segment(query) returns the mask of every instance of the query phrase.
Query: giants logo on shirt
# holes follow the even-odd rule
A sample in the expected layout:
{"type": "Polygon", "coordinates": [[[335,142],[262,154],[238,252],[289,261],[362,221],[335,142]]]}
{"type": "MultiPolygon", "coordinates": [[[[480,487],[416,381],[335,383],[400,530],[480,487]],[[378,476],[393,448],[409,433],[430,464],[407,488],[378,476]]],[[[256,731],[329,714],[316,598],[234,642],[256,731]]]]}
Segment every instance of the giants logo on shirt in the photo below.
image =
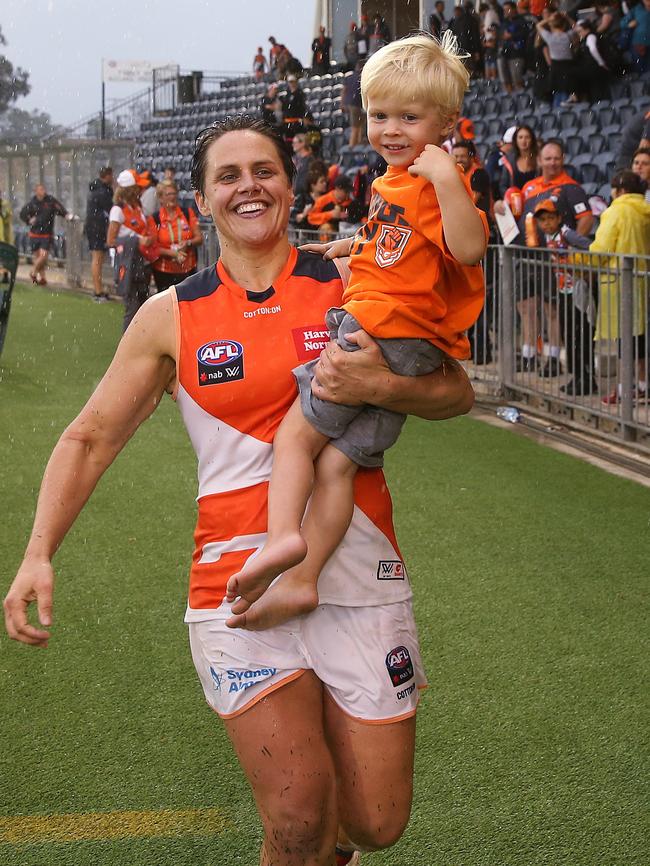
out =
{"type": "Polygon", "coordinates": [[[215,340],[201,346],[197,351],[198,371],[198,381],[200,386],[217,384],[244,379],[243,346],[234,340],[215,340]]]}
{"type": "Polygon", "coordinates": [[[321,323],[317,325],[305,326],[301,328],[293,329],[292,333],[299,361],[304,362],[318,358],[320,354],[325,348],[330,340],[329,330],[321,323]]]}
{"type": "Polygon", "coordinates": [[[392,684],[396,687],[401,685],[406,682],[414,676],[414,671],[413,666],[408,649],[401,645],[394,648],[387,654],[385,662],[392,684]]]}
{"type": "Polygon", "coordinates": [[[413,230],[401,226],[393,225],[382,225],[379,235],[376,242],[375,255],[375,259],[380,268],[386,268],[395,264],[400,259],[413,230]]]}

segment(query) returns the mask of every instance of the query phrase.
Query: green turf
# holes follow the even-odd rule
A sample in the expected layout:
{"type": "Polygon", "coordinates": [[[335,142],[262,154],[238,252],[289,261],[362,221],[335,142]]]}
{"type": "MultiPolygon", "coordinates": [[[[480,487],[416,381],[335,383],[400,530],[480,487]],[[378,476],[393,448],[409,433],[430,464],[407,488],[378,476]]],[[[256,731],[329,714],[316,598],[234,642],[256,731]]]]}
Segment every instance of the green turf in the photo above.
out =
{"type": "MultiPolygon", "coordinates": [[[[415,587],[418,618],[430,685],[419,718],[415,803],[411,825],[396,848],[363,859],[371,866],[640,866],[647,864],[647,607],[650,507],[648,490],[502,430],[465,419],[434,425],[412,419],[388,460],[387,472],[394,495],[398,532],[415,587]]],[[[12,846],[0,843],[0,866],[255,865],[260,833],[251,798],[217,719],[206,707],[190,660],[182,618],[194,515],[195,461],[172,402],[166,399],[109,471],[57,557],[56,623],[50,649],[41,652],[0,638],[0,816],[221,807],[229,822],[221,835],[12,846]]],[[[0,366],[0,484],[3,518],[0,547],[3,592],[20,561],[44,464],[58,434],[83,403],[105,367],[120,335],[121,315],[118,305],[94,305],[86,298],[18,286],[0,366]]]]}

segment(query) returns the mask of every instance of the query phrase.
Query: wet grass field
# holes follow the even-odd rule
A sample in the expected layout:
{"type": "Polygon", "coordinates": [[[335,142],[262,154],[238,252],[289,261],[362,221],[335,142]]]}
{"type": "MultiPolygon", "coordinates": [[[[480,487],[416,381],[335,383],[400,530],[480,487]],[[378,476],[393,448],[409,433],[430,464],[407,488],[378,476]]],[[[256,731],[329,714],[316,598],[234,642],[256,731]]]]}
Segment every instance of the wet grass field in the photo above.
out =
{"type": "MultiPolygon", "coordinates": [[[[647,865],[648,747],[648,602],[650,491],[498,428],[465,418],[437,424],[411,419],[386,463],[399,537],[414,586],[423,653],[430,682],[419,712],[415,797],[411,824],[397,847],[362,859],[369,866],[641,866],[647,865]]],[[[55,624],[49,650],[37,650],[0,638],[0,865],[5,866],[256,866],[260,832],[252,800],[217,717],[206,707],[190,658],[183,616],[194,519],[195,459],[172,401],[167,398],[109,470],[56,558],[55,624]]],[[[20,562],[44,465],[58,435],[83,404],[108,362],[121,332],[119,305],[95,305],[86,297],[20,286],[16,288],[6,344],[0,360],[0,471],[2,596],[20,562]]]]}

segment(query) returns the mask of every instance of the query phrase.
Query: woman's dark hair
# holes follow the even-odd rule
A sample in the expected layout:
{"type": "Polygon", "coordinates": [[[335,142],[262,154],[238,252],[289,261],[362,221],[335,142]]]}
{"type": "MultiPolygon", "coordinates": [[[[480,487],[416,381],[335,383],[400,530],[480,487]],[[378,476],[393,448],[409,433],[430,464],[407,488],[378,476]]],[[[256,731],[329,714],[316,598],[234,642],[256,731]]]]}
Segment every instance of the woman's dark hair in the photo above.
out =
{"type": "Polygon", "coordinates": [[[243,114],[229,117],[222,121],[218,121],[200,132],[196,138],[191,167],[191,187],[199,192],[204,193],[207,153],[211,145],[227,133],[238,131],[251,131],[269,139],[274,145],[281,161],[289,182],[293,183],[296,171],[288,145],[275,129],[263,120],[254,118],[248,115],[243,114]]]}
{"type": "Polygon", "coordinates": [[[613,177],[610,184],[613,189],[623,190],[625,193],[638,194],[643,194],[645,190],[645,185],[639,176],[630,170],[625,170],[616,173],[613,177]]]}
{"type": "Polygon", "coordinates": [[[576,26],[588,31],[588,33],[595,33],[595,26],[594,22],[587,18],[583,18],[576,22],[576,26]]]}
{"type": "Polygon", "coordinates": [[[531,142],[530,149],[532,156],[536,159],[538,155],[538,145],[536,136],[534,131],[529,125],[522,124],[517,127],[513,136],[512,142],[513,146],[513,150],[516,156],[517,157],[522,156],[517,143],[517,136],[520,131],[523,130],[527,131],[531,137],[531,142]]]}

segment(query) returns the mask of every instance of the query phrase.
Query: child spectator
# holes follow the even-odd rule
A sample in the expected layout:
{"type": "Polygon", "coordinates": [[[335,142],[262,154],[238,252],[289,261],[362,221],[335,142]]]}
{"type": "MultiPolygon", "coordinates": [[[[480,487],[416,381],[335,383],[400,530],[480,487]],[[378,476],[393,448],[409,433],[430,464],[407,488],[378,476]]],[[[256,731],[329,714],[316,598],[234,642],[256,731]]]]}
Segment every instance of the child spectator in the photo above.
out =
{"type": "MultiPolygon", "coordinates": [[[[328,311],[327,324],[342,349],[349,351],[369,346],[375,337],[392,371],[411,376],[433,372],[447,357],[468,358],[469,346],[465,331],[476,319],[483,305],[484,284],[480,263],[486,248],[486,226],[453,159],[438,146],[453,127],[469,78],[451,33],[440,42],[426,36],[411,37],[384,47],[370,58],[362,72],[362,95],[368,115],[368,134],[371,145],[388,161],[387,175],[375,181],[368,222],[354,238],[334,244],[328,255],[351,253],[351,279],[344,293],[344,308],[328,311]]],[[[349,523],[353,509],[352,486],[358,466],[382,466],[384,450],[396,441],[405,416],[370,406],[341,406],[312,397],[313,363],[295,371],[301,392],[275,437],[273,474],[270,482],[268,540],[262,552],[229,581],[227,598],[234,603],[228,626],[263,628],[315,607],[318,600],[316,585],[320,569],[339,543],[349,523]],[[303,565],[283,574],[276,586],[249,611],[274,577],[306,558],[303,565]],[[305,507],[311,494],[311,506],[300,531],[305,507]]]]}
{"type": "MultiPolygon", "coordinates": [[[[544,298],[549,300],[558,309],[560,333],[564,336],[567,368],[572,378],[559,389],[569,396],[585,396],[597,389],[592,367],[593,329],[590,321],[593,317],[593,303],[590,286],[584,279],[575,279],[571,270],[562,266],[568,261],[567,256],[557,255],[554,260],[556,265],[552,272],[542,269],[540,289],[544,298]]],[[[549,198],[538,203],[534,210],[534,217],[538,227],[539,245],[556,250],[589,249],[589,239],[563,223],[563,219],[553,199],[549,198]]]]}
{"type": "Polygon", "coordinates": [[[313,228],[319,230],[319,239],[323,242],[329,241],[338,230],[339,222],[347,219],[347,210],[351,202],[352,181],[345,175],[340,175],[334,182],[334,189],[318,198],[307,216],[307,223],[313,228]]]}

